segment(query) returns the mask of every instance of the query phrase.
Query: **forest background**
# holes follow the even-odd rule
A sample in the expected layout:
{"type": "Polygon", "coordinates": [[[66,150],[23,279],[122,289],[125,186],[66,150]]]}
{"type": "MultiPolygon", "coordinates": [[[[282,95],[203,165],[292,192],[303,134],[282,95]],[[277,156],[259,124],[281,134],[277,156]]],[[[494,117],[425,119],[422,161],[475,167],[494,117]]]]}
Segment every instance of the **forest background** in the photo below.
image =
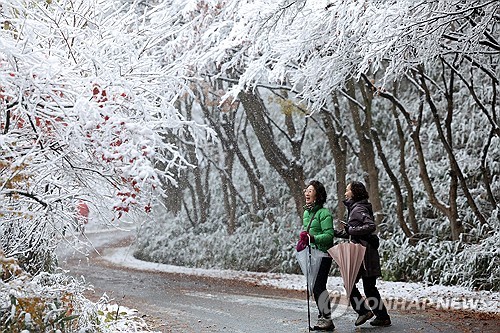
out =
{"type": "Polygon", "coordinates": [[[310,179],[318,179],[327,186],[328,204],[336,219],[346,219],[342,202],[347,182],[358,179],[367,183],[379,230],[384,279],[446,284],[498,291],[500,284],[500,203],[500,130],[498,119],[500,11],[498,1],[353,1],[288,0],[222,1],[5,1],[1,4],[0,75],[0,217],[0,244],[2,252],[2,315],[6,325],[38,325],[33,318],[27,321],[19,300],[30,299],[32,312],[41,311],[41,319],[52,311],[36,309],[37,297],[59,300],[54,306],[60,310],[51,325],[95,326],[95,309],[81,295],[84,286],[58,270],[54,249],[62,243],[84,253],[88,245],[78,232],[83,220],[75,208],[83,202],[112,227],[119,226],[121,218],[142,220],[135,257],[146,260],[190,266],[278,272],[298,272],[293,250],[301,224],[303,190],[310,179]],[[78,309],[79,316],[68,316],[68,306],[78,309]]]}

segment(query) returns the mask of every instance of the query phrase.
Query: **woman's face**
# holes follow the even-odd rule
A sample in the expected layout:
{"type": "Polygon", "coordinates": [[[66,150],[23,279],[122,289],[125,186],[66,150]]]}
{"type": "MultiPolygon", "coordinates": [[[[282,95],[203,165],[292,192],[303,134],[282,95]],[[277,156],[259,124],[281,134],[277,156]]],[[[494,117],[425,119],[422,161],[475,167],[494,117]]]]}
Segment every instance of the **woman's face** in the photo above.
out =
{"type": "Polygon", "coordinates": [[[310,204],[316,201],[316,191],[314,187],[315,186],[309,185],[304,191],[305,200],[306,204],[310,204]]]}
{"type": "Polygon", "coordinates": [[[352,199],[353,195],[351,189],[351,184],[350,184],[348,185],[347,185],[345,194],[345,198],[349,200],[352,199]]]}

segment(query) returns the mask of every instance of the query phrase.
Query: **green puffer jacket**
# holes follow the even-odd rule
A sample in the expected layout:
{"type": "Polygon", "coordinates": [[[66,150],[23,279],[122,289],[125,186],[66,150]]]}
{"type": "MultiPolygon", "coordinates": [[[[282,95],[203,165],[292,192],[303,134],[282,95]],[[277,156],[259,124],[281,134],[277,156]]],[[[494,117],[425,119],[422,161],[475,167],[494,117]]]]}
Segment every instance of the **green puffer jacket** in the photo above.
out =
{"type": "Polygon", "coordinates": [[[316,248],[324,252],[328,252],[326,251],[333,246],[334,229],[333,228],[333,219],[331,213],[328,208],[316,206],[310,210],[305,209],[303,217],[303,229],[306,230],[311,217],[314,213],[314,217],[310,227],[309,233],[314,237],[314,243],[311,244],[313,248],[316,248]]]}

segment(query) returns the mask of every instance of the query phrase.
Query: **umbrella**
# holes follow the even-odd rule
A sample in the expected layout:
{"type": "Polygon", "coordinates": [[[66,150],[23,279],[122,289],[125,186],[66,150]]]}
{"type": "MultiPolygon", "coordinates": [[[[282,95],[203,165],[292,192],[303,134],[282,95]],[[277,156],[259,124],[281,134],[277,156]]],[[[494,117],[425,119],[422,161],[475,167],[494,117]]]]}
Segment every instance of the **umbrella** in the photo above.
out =
{"type": "Polygon", "coordinates": [[[310,332],[311,330],[310,305],[309,303],[310,295],[313,294],[313,289],[314,285],[321,262],[323,256],[324,258],[326,254],[321,251],[316,249],[312,249],[310,245],[307,245],[307,250],[305,249],[296,252],[296,257],[303,273],[306,277],[306,288],[308,311],[308,328],[310,332]]]}
{"type": "Polygon", "coordinates": [[[338,265],[342,276],[348,299],[356,280],[360,268],[363,261],[366,248],[360,244],[357,244],[349,242],[345,242],[336,245],[327,250],[338,265]]]}
{"type": "Polygon", "coordinates": [[[312,295],[314,285],[321,262],[323,256],[324,258],[326,254],[319,250],[309,247],[301,251],[296,251],[296,257],[299,263],[302,273],[306,276],[307,282],[308,292],[312,295]]]}

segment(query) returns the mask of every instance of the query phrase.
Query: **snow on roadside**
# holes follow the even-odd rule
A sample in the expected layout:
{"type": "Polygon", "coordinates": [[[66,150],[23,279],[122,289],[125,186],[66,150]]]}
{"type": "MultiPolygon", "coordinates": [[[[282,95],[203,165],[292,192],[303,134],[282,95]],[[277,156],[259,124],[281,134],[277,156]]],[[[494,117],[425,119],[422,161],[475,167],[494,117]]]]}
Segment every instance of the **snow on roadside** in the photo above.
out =
{"type": "Polygon", "coordinates": [[[104,323],[105,329],[106,331],[115,333],[122,332],[144,333],[146,332],[150,333],[152,332],[144,320],[138,316],[138,311],[136,310],[114,304],[98,304],[98,314],[101,323],[104,323]]]}
{"type": "MultiPolygon", "coordinates": [[[[426,285],[421,283],[393,282],[379,280],[377,286],[389,309],[423,309],[427,306],[445,310],[468,310],[500,314],[500,292],[480,291],[472,291],[461,287],[434,285],[426,285]]],[[[281,289],[300,290],[305,290],[306,281],[303,275],[269,273],[246,272],[241,271],[192,268],[141,261],[133,257],[131,247],[123,247],[112,249],[106,249],[103,254],[103,258],[115,264],[135,269],[202,276],[251,282],[255,284],[269,286],[281,289]]],[[[330,276],[327,288],[335,293],[346,295],[341,277],[330,276]]]]}

